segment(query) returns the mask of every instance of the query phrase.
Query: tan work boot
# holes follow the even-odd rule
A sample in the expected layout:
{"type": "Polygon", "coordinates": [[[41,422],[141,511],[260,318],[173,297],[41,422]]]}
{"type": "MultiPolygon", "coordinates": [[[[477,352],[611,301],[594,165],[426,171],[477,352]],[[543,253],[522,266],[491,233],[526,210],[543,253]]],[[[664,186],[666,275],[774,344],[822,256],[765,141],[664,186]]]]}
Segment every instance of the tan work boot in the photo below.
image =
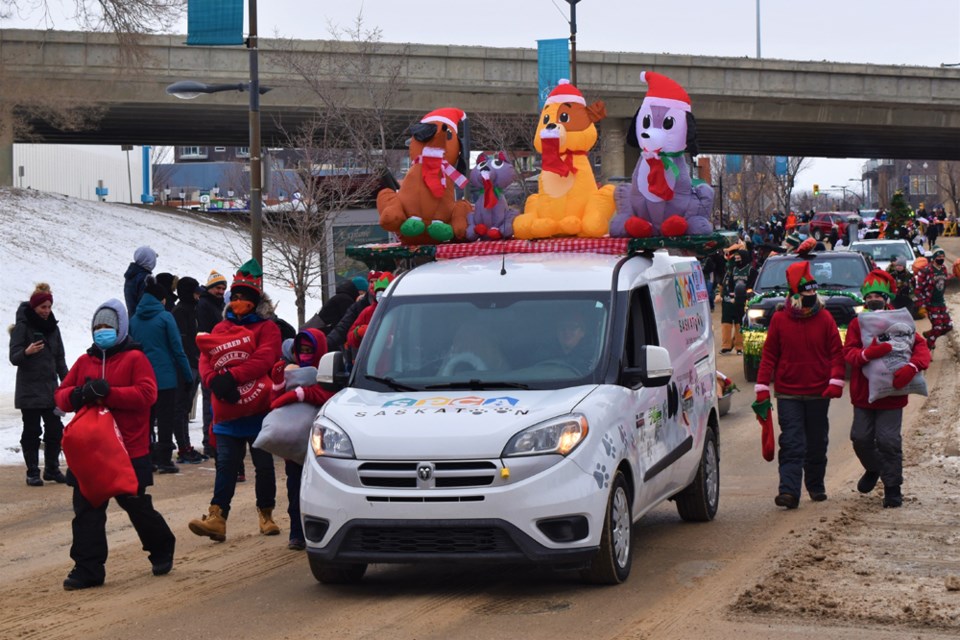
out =
{"type": "Polygon", "coordinates": [[[201,519],[193,519],[188,525],[190,530],[197,535],[210,537],[212,540],[221,542],[225,541],[226,533],[226,522],[219,505],[210,505],[208,515],[204,515],[201,519]]]}
{"type": "Polygon", "coordinates": [[[263,535],[278,535],[280,532],[280,528],[274,521],[272,517],[273,508],[258,508],[259,523],[260,533],[263,535]]]}

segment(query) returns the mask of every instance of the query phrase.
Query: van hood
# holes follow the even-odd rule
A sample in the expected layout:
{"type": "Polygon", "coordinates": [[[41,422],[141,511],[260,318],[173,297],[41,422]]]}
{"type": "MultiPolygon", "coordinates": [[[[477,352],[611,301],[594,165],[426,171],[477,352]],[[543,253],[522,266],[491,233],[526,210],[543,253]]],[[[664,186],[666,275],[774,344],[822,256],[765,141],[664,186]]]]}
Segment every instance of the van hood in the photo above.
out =
{"type": "Polygon", "coordinates": [[[498,458],[511,437],[525,428],[553,418],[571,413],[580,402],[596,389],[598,385],[585,385],[559,390],[520,390],[400,392],[384,393],[352,388],[344,389],[324,404],[321,414],[346,431],[352,442],[357,459],[366,460],[377,459],[417,460],[422,459],[479,459],[498,458]]]}

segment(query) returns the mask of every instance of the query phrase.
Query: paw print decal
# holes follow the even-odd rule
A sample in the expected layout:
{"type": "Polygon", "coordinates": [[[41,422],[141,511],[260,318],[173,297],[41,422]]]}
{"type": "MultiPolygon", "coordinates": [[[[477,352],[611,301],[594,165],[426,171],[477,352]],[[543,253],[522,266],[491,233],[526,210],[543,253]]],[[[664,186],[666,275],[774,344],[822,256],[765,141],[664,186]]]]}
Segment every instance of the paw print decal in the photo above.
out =
{"type": "Polygon", "coordinates": [[[593,476],[597,483],[599,489],[609,487],[609,482],[610,476],[605,465],[597,464],[593,476]]]}
{"type": "Polygon", "coordinates": [[[617,449],[613,439],[609,434],[605,434],[602,439],[602,443],[606,452],[608,456],[612,458],[616,457],[617,449]]]}

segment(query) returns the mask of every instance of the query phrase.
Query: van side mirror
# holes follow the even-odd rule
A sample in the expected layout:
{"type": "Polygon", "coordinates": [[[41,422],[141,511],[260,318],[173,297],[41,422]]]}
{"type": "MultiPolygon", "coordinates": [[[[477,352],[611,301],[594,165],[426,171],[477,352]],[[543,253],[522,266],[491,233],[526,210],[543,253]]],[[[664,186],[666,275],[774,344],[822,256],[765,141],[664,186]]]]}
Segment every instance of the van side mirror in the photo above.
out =
{"type": "Polygon", "coordinates": [[[648,345],[643,347],[640,356],[640,367],[625,368],[621,375],[621,383],[634,389],[639,386],[650,387],[657,387],[666,385],[671,379],[673,371],[669,353],[665,347],[648,345]]]}
{"type": "Polygon", "coordinates": [[[338,389],[345,387],[349,379],[349,374],[346,370],[341,351],[335,351],[324,354],[321,358],[318,364],[317,383],[338,389]]]}

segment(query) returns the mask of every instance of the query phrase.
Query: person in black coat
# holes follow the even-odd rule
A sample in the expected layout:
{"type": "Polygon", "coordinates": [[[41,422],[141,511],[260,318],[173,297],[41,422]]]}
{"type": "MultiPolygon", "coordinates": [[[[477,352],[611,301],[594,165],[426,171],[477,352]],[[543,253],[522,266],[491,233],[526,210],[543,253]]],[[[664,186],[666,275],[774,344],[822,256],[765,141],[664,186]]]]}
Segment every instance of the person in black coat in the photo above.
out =
{"type": "MultiPolygon", "coordinates": [[[[209,333],[223,318],[223,313],[225,305],[224,296],[227,285],[227,279],[215,270],[211,270],[205,288],[200,289],[200,294],[196,309],[197,333],[209,333]]],[[[216,450],[209,443],[212,414],[210,391],[206,386],[202,386],[203,442],[203,455],[216,458],[216,450]]]]}
{"type": "Polygon", "coordinates": [[[176,275],[166,272],[156,274],[155,280],[164,290],[165,295],[164,300],[164,307],[166,311],[172,312],[177,302],[178,298],[176,291],[178,286],[179,279],[176,275]]]}
{"type": "Polygon", "coordinates": [[[328,335],[336,326],[351,306],[357,299],[359,295],[359,290],[352,280],[346,280],[337,286],[335,295],[331,297],[313,317],[305,323],[301,330],[311,328],[319,330],[328,335]]]}
{"type": "Polygon", "coordinates": [[[176,390],[174,434],[178,447],[177,463],[182,464],[195,464],[201,462],[206,458],[191,446],[189,432],[190,411],[194,404],[200,380],[198,375],[199,359],[199,349],[196,343],[196,337],[198,332],[197,307],[200,295],[199,282],[190,276],[179,279],[177,286],[177,294],[179,301],[172,311],[192,373],[192,379],[176,390]]]}
{"type": "Polygon", "coordinates": [[[10,331],[9,360],[17,369],[14,405],[22,412],[23,429],[20,444],[27,470],[26,483],[30,486],[43,486],[44,480],[63,483],[67,480],[58,467],[63,427],[54,399],[54,392],[68,373],[63,344],[57,321],[52,312],[53,296],[47,283],[39,283],[28,301],[21,303],[16,314],[16,322],[10,331]],[[39,467],[39,451],[42,433],[44,444],[44,470],[42,476],[39,467]]]}
{"type": "Polygon", "coordinates": [[[129,264],[124,276],[124,295],[128,316],[133,316],[146,287],[146,280],[156,266],[158,255],[150,246],[141,246],[134,252],[134,261],[129,264]]]}
{"type": "MultiPolygon", "coordinates": [[[[374,293],[368,289],[362,297],[352,304],[334,328],[327,334],[328,352],[343,350],[348,333],[361,312],[374,301],[374,293]]],[[[370,281],[375,282],[377,278],[371,277],[370,281]]]]}

